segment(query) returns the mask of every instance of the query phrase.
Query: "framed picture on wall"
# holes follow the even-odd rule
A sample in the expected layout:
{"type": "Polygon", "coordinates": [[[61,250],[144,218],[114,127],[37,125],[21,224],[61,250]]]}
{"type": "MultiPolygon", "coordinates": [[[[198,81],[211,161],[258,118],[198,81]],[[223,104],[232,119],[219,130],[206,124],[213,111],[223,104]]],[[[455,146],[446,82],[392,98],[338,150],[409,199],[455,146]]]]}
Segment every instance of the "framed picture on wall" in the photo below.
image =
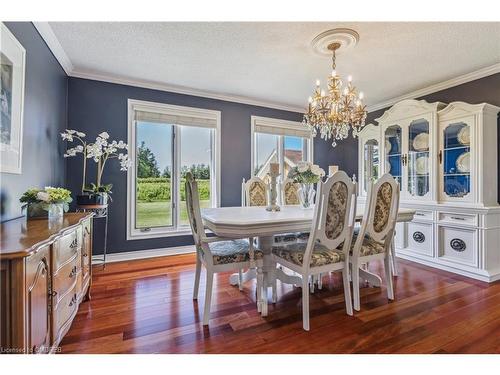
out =
{"type": "Polygon", "coordinates": [[[24,48],[3,23],[0,23],[1,28],[0,59],[0,76],[1,80],[0,97],[0,172],[9,173],[21,174],[22,160],[22,139],[25,73],[25,66],[26,52],[24,48]]]}

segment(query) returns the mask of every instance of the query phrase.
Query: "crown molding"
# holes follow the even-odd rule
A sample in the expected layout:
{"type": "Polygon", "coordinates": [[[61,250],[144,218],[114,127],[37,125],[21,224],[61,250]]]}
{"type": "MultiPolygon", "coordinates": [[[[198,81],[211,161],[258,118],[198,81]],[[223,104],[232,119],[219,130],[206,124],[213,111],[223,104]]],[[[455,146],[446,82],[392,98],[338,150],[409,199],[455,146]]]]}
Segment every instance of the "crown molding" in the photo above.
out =
{"type": "Polygon", "coordinates": [[[420,97],[440,91],[491,75],[495,74],[500,72],[500,63],[498,63],[485,67],[475,71],[435,84],[426,87],[382,102],[367,107],[368,113],[389,107],[402,100],[419,98],[420,97]]]}
{"type": "Polygon", "coordinates": [[[195,89],[187,87],[160,83],[152,82],[148,81],[94,73],[73,70],[69,75],[73,77],[125,85],[175,93],[224,101],[263,107],[287,111],[303,113],[305,108],[296,106],[257,99],[243,96],[226,94],[221,94],[206,90],[195,89]]]}
{"type": "Polygon", "coordinates": [[[57,38],[48,22],[32,22],[32,23],[55,57],[68,76],[73,71],[74,67],[57,38]]]}
{"type": "MultiPolygon", "coordinates": [[[[95,73],[80,71],[76,70],[57,38],[48,22],[33,22],[33,24],[65,71],[68,76],[144,88],[212,99],[263,107],[293,112],[304,113],[305,108],[290,104],[280,103],[238,95],[222,94],[206,90],[201,90],[187,87],[147,81],[95,73]]],[[[367,106],[367,111],[372,112],[389,107],[400,101],[407,99],[414,99],[443,90],[500,72],[500,62],[478,70],[407,93],[376,104],[367,106]]]]}

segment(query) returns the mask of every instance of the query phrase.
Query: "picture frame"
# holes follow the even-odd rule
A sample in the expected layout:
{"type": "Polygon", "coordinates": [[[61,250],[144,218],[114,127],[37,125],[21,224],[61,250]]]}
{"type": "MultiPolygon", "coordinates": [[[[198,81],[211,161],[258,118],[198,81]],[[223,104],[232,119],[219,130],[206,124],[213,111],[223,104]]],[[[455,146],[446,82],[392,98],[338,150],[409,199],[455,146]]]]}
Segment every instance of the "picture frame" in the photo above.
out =
{"type": "Polygon", "coordinates": [[[5,173],[22,174],[22,150],[23,128],[23,119],[25,84],[25,74],[26,50],[10,31],[4,23],[0,23],[1,31],[0,56],[0,78],[1,82],[0,89],[0,172],[5,173]]]}

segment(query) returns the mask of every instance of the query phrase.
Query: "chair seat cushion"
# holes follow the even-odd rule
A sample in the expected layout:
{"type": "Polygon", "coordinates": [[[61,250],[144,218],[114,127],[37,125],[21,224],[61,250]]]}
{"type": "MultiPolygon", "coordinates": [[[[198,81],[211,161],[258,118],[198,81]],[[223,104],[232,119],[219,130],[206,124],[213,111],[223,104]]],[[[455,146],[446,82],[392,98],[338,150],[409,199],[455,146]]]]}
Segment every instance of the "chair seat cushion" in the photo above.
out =
{"type": "Polygon", "coordinates": [[[309,237],[309,233],[307,232],[299,232],[297,233],[290,233],[275,235],[274,238],[274,243],[278,244],[283,243],[289,243],[297,241],[307,241],[309,237]]]}
{"type": "MultiPolygon", "coordinates": [[[[385,252],[384,244],[378,242],[371,238],[370,236],[366,235],[363,241],[360,251],[360,256],[368,256],[383,253],[385,252]]],[[[358,237],[358,231],[355,231],[352,238],[351,247],[351,255],[358,237]]]]}
{"type": "MultiPolygon", "coordinates": [[[[271,252],[278,257],[290,262],[301,266],[303,264],[304,254],[307,246],[307,242],[298,242],[282,246],[274,245],[271,252]]],[[[335,249],[331,250],[317,242],[314,247],[310,263],[310,267],[317,267],[344,261],[345,258],[343,253],[339,250],[335,249]]]]}
{"type": "MultiPolygon", "coordinates": [[[[208,245],[213,256],[213,265],[223,264],[238,263],[250,261],[249,244],[248,240],[237,239],[239,240],[234,240],[224,241],[209,243],[208,245]]],[[[262,259],[263,255],[262,251],[254,248],[254,260],[262,259]]]]}

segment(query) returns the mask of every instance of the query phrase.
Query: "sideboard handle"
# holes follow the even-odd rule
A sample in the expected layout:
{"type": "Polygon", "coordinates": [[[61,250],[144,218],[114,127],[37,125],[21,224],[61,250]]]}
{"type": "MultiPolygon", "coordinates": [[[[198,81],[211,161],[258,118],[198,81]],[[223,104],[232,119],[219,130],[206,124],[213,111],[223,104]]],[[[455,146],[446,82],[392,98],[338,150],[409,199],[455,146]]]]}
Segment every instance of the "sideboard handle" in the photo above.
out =
{"type": "Polygon", "coordinates": [[[462,217],[451,216],[452,219],[457,220],[465,221],[466,219],[462,217]]]}
{"type": "Polygon", "coordinates": [[[69,275],[69,278],[73,278],[76,274],[77,273],[77,269],[76,264],[72,269],[69,275]]]}

